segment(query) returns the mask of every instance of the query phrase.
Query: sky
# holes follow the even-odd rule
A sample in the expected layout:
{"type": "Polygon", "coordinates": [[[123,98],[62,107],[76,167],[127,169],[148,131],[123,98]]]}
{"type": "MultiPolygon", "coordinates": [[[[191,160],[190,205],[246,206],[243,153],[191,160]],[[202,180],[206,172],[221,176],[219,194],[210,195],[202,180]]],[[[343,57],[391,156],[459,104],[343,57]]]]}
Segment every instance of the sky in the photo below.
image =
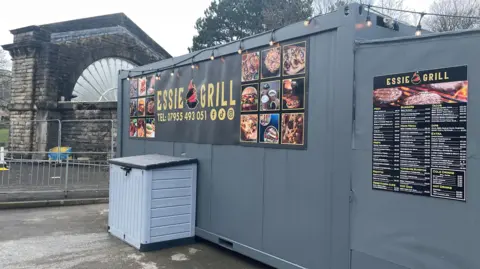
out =
{"type": "MultiPolygon", "coordinates": [[[[197,19],[202,16],[212,0],[143,0],[139,1],[111,0],[86,0],[73,2],[60,0],[18,0],[16,1],[5,1],[0,6],[0,45],[12,43],[13,37],[8,30],[34,25],[38,25],[100,15],[123,12],[161,46],[174,56],[178,56],[188,53],[187,49],[192,43],[192,38],[196,33],[194,26],[197,19]],[[23,6],[22,12],[13,12],[23,6]]],[[[419,11],[426,11],[431,0],[405,0],[406,5],[410,8],[419,11]]]]}

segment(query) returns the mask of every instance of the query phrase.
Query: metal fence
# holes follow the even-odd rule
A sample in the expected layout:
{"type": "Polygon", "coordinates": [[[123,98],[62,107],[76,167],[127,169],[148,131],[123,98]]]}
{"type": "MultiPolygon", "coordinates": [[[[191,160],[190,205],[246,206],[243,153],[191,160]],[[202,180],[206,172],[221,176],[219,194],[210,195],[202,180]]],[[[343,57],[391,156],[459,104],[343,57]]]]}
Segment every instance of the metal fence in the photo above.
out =
{"type": "MultiPolygon", "coordinates": [[[[41,141],[49,141],[52,146],[59,147],[70,146],[64,141],[75,141],[75,137],[71,135],[66,139],[62,135],[62,126],[68,126],[68,124],[86,124],[91,123],[96,124],[105,122],[110,124],[108,135],[95,142],[94,147],[98,148],[100,143],[101,149],[93,151],[82,151],[72,147],[72,151],[63,155],[69,157],[65,159],[48,159],[50,151],[7,151],[8,145],[12,140],[18,143],[18,139],[9,139],[0,150],[0,201],[28,200],[70,198],[91,198],[108,196],[109,167],[108,160],[114,156],[114,120],[79,120],[57,121],[45,121],[32,121],[25,123],[11,122],[10,125],[29,124],[36,125],[31,130],[38,130],[41,124],[45,125],[54,123],[58,125],[50,129],[46,134],[53,136],[54,144],[51,137],[42,138],[41,141]],[[24,193],[29,193],[27,198],[24,193]]],[[[4,123],[0,123],[0,128],[6,129],[11,127],[4,123]]],[[[9,145],[14,149],[19,147],[9,145]]],[[[78,137],[80,141],[85,137],[78,137]]],[[[79,142],[79,144],[88,142],[79,142]]]]}

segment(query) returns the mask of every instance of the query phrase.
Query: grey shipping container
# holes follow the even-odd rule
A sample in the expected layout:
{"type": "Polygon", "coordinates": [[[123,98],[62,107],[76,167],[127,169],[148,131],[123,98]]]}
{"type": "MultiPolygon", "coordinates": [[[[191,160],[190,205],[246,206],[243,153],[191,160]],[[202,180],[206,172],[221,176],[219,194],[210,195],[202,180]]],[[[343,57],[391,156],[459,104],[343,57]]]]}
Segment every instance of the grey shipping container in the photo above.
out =
{"type": "MultiPolygon", "coordinates": [[[[222,246],[275,267],[288,269],[313,268],[348,269],[351,265],[351,181],[353,174],[352,152],[354,104],[355,96],[354,86],[355,82],[354,65],[358,64],[354,56],[355,40],[414,35],[415,28],[401,24],[398,31],[382,26],[383,19],[370,12],[374,25],[370,28],[365,26],[367,12],[355,3],[335,12],[315,18],[307,27],[301,22],[234,43],[189,54],[121,72],[119,79],[118,133],[117,154],[122,157],[155,153],[173,156],[185,156],[198,159],[198,183],[196,235],[222,246]],[[211,55],[218,61],[224,56],[239,62],[234,56],[239,48],[250,51],[267,46],[273,38],[283,44],[299,39],[306,40],[309,46],[307,83],[309,88],[306,98],[308,113],[306,135],[309,144],[302,150],[208,143],[185,142],[179,139],[182,134],[178,132],[178,139],[148,139],[130,138],[129,128],[131,115],[128,77],[154,75],[161,70],[162,76],[171,70],[173,78],[175,68],[197,63],[209,64],[211,55]]],[[[396,267],[376,267],[368,265],[356,268],[383,269],[396,267]]],[[[368,174],[363,176],[364,183],[371,186],[368,174]]],[[[388,59],[370,55],[378,61],[388,59]]],[[[162,131],[160,124],[155,132],[159,135],[162,131]]],[[[230,130],[216,130],[226,133],[230,130]]]]}
{"type": "Polygon", "coordinates": [[[193,242],[195,234],[196,200],[196,180],[197,172],[196,159],[165,156],[154,154],[147,155],[110,159],[109,212],[108,229],[111,234],[142,251],[146,251],[158,249],[165,247],[193,242]]]}

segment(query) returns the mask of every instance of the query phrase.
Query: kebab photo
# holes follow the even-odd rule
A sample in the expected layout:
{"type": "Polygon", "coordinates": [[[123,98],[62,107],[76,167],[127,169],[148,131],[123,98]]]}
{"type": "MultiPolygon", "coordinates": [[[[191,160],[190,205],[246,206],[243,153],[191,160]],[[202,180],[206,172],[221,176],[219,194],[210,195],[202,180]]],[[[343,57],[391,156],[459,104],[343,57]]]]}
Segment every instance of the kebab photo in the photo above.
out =
{"type": "Polygon", "coordinates": [[[258,127],[258,116],[256,115],[241,115],[241,140],[243,141],[250,142],[257,141],[258,127]]]}

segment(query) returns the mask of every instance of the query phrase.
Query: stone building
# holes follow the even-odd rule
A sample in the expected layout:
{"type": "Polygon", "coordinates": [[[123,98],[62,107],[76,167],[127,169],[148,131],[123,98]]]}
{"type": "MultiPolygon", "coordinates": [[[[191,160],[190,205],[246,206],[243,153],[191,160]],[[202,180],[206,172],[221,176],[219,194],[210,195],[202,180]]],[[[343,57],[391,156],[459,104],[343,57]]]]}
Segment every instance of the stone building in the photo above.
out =
{"type": "Polygon", "coordinates": [[[172,56],[153,40],[123,13],[115,14],[56,23],[37,26],[32,26],[11,30],[15,41],[2,47],[12,55],[12,76],[11,97],[8,106],[11,121],[9,151],[45,152],[59,144],[72,147],[74,151],[111,151],[112,128],[109,121],[97,122],[89,122],[85,120],[109,120],[116,119],[116,97],[118,71],[172,57],[172,56]],[[63,120],[60,128],[58,120],[63,120]]]}

